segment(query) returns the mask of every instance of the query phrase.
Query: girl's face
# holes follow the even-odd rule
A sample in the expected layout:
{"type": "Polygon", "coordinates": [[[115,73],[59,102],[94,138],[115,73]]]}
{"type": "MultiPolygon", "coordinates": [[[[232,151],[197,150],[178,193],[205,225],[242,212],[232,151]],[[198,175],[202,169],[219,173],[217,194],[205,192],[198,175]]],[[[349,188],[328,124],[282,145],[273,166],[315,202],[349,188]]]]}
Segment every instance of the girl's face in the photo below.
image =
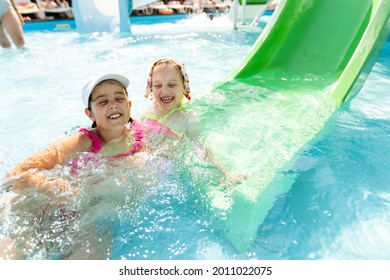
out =
{"type": "Polygon", "coordinates": [[[185,91],[182,76],[176,66],[167,64],[166,64],[156,66],[153,70],[152,77],[152,93],[155,104],[164,109],[169,111],[176,108],[180,108],[182,104],[184,89],[185,91]]]}
{"type": "Polygon", "coordinates": [[[127,98],[126,91],[120,83],[116,81],[104,81],[101,85],[97,85],[92,92],[90,106],[92,111],[85,109],[88,116],[92,121],[96,121],[97,127],[99,127],[111,130],[118,130],[123,129],[130,119],[130,114],[131,102],[127,98]]]}

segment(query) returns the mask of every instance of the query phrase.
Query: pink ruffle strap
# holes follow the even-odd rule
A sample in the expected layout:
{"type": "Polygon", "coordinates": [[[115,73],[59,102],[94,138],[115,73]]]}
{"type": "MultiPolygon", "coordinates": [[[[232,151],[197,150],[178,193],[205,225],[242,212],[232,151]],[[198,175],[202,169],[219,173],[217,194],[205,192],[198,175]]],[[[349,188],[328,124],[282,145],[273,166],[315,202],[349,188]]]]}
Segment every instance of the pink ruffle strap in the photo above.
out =
{"type": "Polygon", "coordinates": [[[131,128],[133,129],[134,133],[134,143],[131,152],[131,154],[133,154],[139,151],[142,147],[142,141],[144,137],[144,132],[143,128],[141,124],[135,121],[134,120],[131,124],[131,128]]]}
{"type": "Polygon", "coordinates": [[[90,138],[93,143],[92,147],[90,150],[90,152],[94,153],[98,153],[102,148],[103,147],[103,143],[100,138],[89,130],[85,128],[81,128],[79,131],[80,133],[84,133],[88,138],[90,138]]]}

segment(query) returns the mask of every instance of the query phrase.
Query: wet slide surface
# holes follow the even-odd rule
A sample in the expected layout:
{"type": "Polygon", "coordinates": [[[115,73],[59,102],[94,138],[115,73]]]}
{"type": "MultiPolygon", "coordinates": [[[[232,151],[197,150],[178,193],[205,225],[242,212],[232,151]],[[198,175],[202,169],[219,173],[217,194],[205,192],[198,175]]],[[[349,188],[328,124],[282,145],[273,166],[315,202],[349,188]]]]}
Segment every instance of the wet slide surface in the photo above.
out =
{"type": "Polygon", "coordinates": [[[349,95],[356,94],[362,85],[389,33],[390,0],[363,0],[358,3],[354,0],[338,0],[316,1],[312,0],[290,1],[282,0],[269,23],[240,65],[232,71],[227,80],[216,85],[211,93],[219,98],[217,102],[209,100],[199,102],[198,106],[207,106],[208,110],[202,117],[204,135],[217,156],[230,170],[248,175],[246,182],[227,188],[217,188],[211,185],[198,187],[223,228],[225,236],[240,253],[247,250],[265,218],[279,196],[288,192],[294,180],[294,171],[288,169],[296,156],[304,152],[304,147],[321,135],[326,122],[349,95]]]}

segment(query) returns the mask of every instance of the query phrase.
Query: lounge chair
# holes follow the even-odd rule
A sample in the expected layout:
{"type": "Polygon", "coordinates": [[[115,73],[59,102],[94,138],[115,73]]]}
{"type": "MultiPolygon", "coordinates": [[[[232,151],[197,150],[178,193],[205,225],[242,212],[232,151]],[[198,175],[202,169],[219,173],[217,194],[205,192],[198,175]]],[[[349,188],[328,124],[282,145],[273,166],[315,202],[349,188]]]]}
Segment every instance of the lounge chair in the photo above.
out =
{"type": "Polygon", "coordinates": [[[185,0],[183,3],[184,6],[186,10],[186,13],[201,13],[203,9],[201,7],[199,3],[199,0],[185,0]]]}
{"type": "Polygon", "coordinates": [[[172,14],[175,12],[172,9],[168,8],[168,6],[163,3],[165,2],[161,1],[157,1],[157,2],[152,3],[148,5],[149,7],[153,9],[154,13],[159,14],[172,14]]]}
{"type": "Polygon", "coordinates": [[[70,7],[67,1],[55,0],[57,1],[50,1],[54,4],[49,6],[48,7],[47,2],[48,1],[40,0],[36,0],[38,6],[41,10],[45,12],[46,16],[48,16],[48,14],[58,14],[61,16],[59,17],[68,18],[73,18],[73,11],[72,7],[70,7]]]}
{"type": "Polygon", "coordinates": [[[216,12],[216,7],[211,1],[207,0],[203,0],[200,5],[203,9],[204,12],[216,12]]]}
{"type": "Polygon", "coordinates": [[[45,13],[34,3],[30,1],[32,0],[15,0],[15,4],[17,5],[18,10],[22,16],[26,16],[33,15],[38,19],[45,19],[45,13]]]}
{"type": "Polygon", "coordinates": [[[172,0],[174,1],[168,1],[167,7],[171,9],[176,13],[181,14],[187,13],[186,7],[178,1],[172,0]]]}
{"type": "Polygon", "coordinates": [[[215,6],[216,10],[220,12],[225,12],[229,11],[231,5],[221,0],[213,0],[212,2],[215,6]]]}
{"type": "Polygon", "coordinates": [[[133,13],[136,15],[152,15],[154,11],[153,12],[153,8],[149,7],[148,5],[144,5],[144,6],[139,7],[135,9],[133,9],[133,13]]]}

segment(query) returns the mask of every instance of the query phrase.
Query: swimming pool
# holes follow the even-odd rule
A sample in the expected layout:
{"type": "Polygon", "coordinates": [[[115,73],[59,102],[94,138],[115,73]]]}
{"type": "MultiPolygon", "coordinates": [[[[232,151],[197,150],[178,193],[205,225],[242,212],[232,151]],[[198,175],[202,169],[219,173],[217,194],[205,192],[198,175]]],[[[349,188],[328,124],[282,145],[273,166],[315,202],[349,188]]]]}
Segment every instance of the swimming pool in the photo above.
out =
{"type": "MultiPolygon", "coordinates": [[[[388,144],[390,96],[385,95],[389,87],[390,63],[389,56],[390,46],[387,42],[373,70],[359,94],[345,103],[329,121],[318,137],[304,151],[293,165],[281,175],[293,178],[293,186],[289,192],[280,196],[259,229],[252,246],[247,252],[239,253],[229,244],[193,189],[188,178],[177,178],[174,165],[163,179],[164,184],[156,184],[135,166],[123,167],[121,174],[128,175],[115,177],[107,191],[102,185],[85,189],[82,199],[65,203],[90,209],[83,214],[83,227],[72,217],[64,224],[60,217],[56,202],[44,203],[45,198],[33,193],[25,195],[30,199],[14,199],[12,209],[2,205],[2,224],[0,234],[2,238],[11,235],[12,230],[27,231],[29,227],[36,228],[47,226],[36,235],[29,233],[25,242],[38,243],[39,247],[24,252],[28,258],[89,258],[93,252],[97,258],[132,259],[389,259],[390,200],[389,189],[390,175],[388,174],[390,149],[388,144]],[[109,252],[95,252],[104,242],[112,246],[109,252]],[[39,204],[53,210],[52,214],[45,218],[39,204]],[[69,244],[79,244],[82,251],[68,250],[69,244]],[[144,196],[143,185],[154,184],[152,189],[144,196]],[[123,186],[133,186],[132,191],[123,191],[123,186]],[[24,211],[21,206],[28,206],[34,210],[24,211]],[[98,238],[89,238],[91,229],[98,238]],[[96,219],[91,218],[98,211],[101,215],[96,219]],[[6,209],[11,211],[11,217],[5,215],[6,209]],[[36,213],[40,213],[39,218],[32,219],[36,213]],[[95,201],[85,201],[92,196],[95,201]]],[[[26,51],[0,50],[4,66],[0,79],[0,89],[4,97],[1,106],[0,176],[21,160],[62,136],[76,131],[78,127],[91,125],[84,115],[79,92],[85,78],[99,69],[127,74],[131,79],[130,94],[133,104],[133,114],[137,115],[147,108],[148,104],[142,97],[149,65],[159,56],[174,56],[186,62],[195,103],[198,97],[213,99],[205,93],[210,85],[223,79],[242,59],[261,32],[261,27],[235,31],[226,17],[218,17],[211,22],[204,14],[193,18],[153,25],[134,25],[132,37],[113,34],[80,35],[73,31],[57,33],[49,32],[28,32],[25,37],[29,47],[26,51]]],[[[217,182],[219,178],[211,169],[196,174],[202,179],[217,182]]],[[[232,106],[243,107],[238,99],[232,106]]],[[[242,120],[243,125],[251,122],[250,118],[242,120]]]]}

